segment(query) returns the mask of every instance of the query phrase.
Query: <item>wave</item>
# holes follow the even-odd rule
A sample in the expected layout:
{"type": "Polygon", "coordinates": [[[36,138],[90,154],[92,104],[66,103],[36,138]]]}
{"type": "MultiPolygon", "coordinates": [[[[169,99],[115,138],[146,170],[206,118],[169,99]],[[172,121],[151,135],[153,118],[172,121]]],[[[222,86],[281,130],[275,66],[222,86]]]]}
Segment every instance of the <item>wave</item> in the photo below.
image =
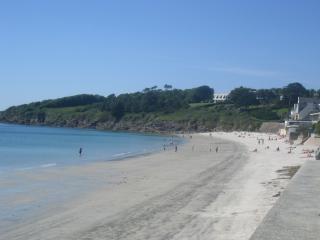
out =
{"type": "Polygon", "coordinates": [[[120,153],[112,155],[112,157],[118,157],[125,156],[131,154],[131,152],[123,152],[125,153],[120,153]]]}
{"type": "Polygon", "coordinates": [[[55,163],[51,163],[47,164],[44,164],[39,167],[44,168],[45,168],[57,166],[57,164],[55,163]]]}
{"type": "Polygon", "coordinates": [[[31,170],[39,168],[45,168],[54,167],[58,165],[55,163],[47,163],[49,164],[45,164],[38,166],[34,166],[21,168],[15,169],[19,171],[24,171],[31,170]]]}

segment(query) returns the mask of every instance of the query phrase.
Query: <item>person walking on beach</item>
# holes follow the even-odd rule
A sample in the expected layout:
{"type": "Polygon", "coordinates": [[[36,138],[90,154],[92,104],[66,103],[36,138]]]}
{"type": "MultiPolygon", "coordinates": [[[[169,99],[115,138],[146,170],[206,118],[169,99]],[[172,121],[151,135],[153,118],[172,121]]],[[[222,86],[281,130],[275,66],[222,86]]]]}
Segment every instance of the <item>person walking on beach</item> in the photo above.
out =
{"type": "Polygon", "coordinates": [[[218,145],[216,148],[216,153],[218,153],[219,149],[218,145]]]}
{"type": "Polygon", "coordinates": [[[82,147],[80,147],[79,151],[79,155],[81,158],[83,150],[82,147]]]}
{"type": "Polygon", "coordinates": [[[179,151],[178,150],[178,148],[176,144],[175,146],[175,152],[179,151]]]}

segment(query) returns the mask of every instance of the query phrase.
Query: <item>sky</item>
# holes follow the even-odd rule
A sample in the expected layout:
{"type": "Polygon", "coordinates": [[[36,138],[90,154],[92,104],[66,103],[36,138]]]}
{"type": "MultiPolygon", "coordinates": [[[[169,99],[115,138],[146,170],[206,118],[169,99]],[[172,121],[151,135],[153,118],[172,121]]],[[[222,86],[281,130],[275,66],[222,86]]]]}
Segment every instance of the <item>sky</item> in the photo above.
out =
{"type": "Polygon", "coordinates": [[[156,85],[161,87],[165,84],[170,84],[177,88],[189,88],[207,84],[214,88],[216,92],[227,92],[236,87],[241,86],[256,88],[282,87],[291,82],[300,82],[307,88],[320,89],[320,1],[316,0],[216,0],[161,0],[157,1],[127,0],[89,0],[38,0],[0,0],[0,110],[5,110],[9,106],[83,93],[106,95],[137,91],[156,85]]]}

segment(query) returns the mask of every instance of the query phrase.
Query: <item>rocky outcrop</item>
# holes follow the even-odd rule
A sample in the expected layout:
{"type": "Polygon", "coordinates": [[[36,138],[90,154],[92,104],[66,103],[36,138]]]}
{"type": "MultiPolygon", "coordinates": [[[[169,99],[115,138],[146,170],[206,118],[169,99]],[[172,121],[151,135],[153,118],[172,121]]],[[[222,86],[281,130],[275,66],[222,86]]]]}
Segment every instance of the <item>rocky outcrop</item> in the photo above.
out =
{"type": "Polygon", "coordinates": [[[25,120],[23,119],[1,119],[0,121],[8,123],[21,124],[29,125],[48,126],[60,127],[81,128],[90,128],[102,130],[121,131],[144,132],[162,133],[175,132],[183,132],[187,131],[196,132],[200,132],[209,131],[210,129],[204,125],[194,122],[185,122],[163,121],[146,121],[142,120],[138,121],[129,121],[125,120],[115,121],[93,122],[85,119],[81,120],[77,119],[64,120],[51,122],[49,121],[39,121],[36,119],[25,120]]]}
{"type": "Polygon", "coordinates": [[[206,112],[199,115],[196,113],[187,117],[182,117],[170,116],[163,114],[151,114],[125,115],[121,120],[117,121],[112,116],[108,115],[102,118],[101,114],[81,113],[75,111],[70,114],[62,111],[58,113],[53,111],[42,114],[33,111],[32,114],[7,111],[2,117],[0,113],[0,122],[30,125],[38,125],[59,127],[82,128],[89,128],[102,130],[121,131],[146,132],[162,133],[175,132],[202,132],[215,130],[222,131],[230,131],[234,130],[249,131],[255,130],[261,125],[259,125],[247,118],[234,118],[230,116],[229,118],[222,117],[210,118],[210,112],[206,112]]]}

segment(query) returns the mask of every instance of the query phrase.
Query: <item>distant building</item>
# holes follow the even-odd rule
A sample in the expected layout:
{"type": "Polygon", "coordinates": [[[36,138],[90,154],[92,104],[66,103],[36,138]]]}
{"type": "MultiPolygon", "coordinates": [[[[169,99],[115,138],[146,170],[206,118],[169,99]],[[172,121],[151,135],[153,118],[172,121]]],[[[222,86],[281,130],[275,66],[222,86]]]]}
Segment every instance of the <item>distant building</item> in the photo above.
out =
{"type": "Polygon", "coordinates": [[[297,138],[297,137],[300,133],[302,129],[308,129],[312,128],[312,121],[291,120],[286,120],[288,121],[285,121],[285,127],[283,131],[282,132],[283,134],[284,132],[288,139],[289,140],[291,140],[297,138]]]}
{"type": "Polygon", "coordinates": [[[217,94],[215,93],[213,97],[213,99],[214,103],[223,102],[228,100],[229,98],[229,94],[227,93],[217,93],[217,94]]]}
{"type": "Polygon", "coordinates": [[[290,118],[292,119],[290,120],[303,121],[311,121],[311,114],[315,113],[320,112],[320,99],[316,98],[307,98],[299,97],[298,100],[297,104],[294,104],[294,106],[291,112],[290,118]]]}
{"type": "Polygon", "coordinates": [[[316,112],[318,113],[314,113],[310,114],[311,121],[314,123],[316,123],[320,121],[320,112],[316,112]]]}
{"type": "Polygon", "coordinates": [[[320,99],[316,98],[309,98],[299,97],[297,103],[296,103],[291,111],[290,118],[289,120],[285,121],[285,128],[284,130],[288,139],[292,140],[296,139],[301,132],[308,130],[309,132],[312,127],[313,123],[314,123],[320,120],[320,99]]]}

